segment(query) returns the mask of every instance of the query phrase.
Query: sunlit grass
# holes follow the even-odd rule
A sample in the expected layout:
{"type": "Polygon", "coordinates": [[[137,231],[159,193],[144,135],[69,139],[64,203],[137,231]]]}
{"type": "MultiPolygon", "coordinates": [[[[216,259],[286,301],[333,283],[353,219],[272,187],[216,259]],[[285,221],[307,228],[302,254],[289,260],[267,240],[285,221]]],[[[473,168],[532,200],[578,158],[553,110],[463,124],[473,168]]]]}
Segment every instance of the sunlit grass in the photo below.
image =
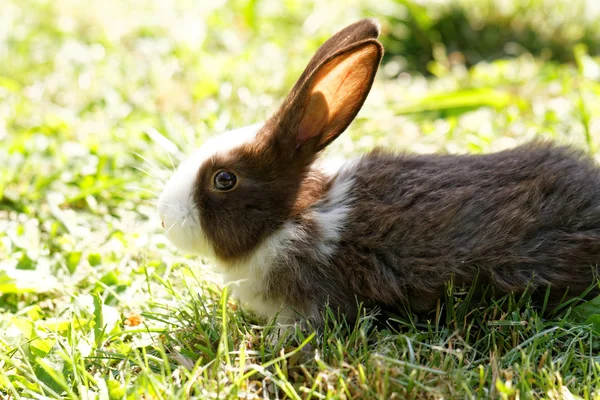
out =
{"type": "MultiPolygon", "coordinates": [[[[599,352],[600,308],[597,301],[541,317],[525,297],[475,304],[461,287],[453,291],[430,321],[403,314],[387,319],[368,312],[352,327],[334,317],[323,333],[302,332],[278,345],[271,343],[269,321],[259,321],[228,297],[208,266],[175,250],[163,236],[155,209],[156,195],[181,158],[213,133],[262,120],[273,111],[318,45],[339,27],[361,16],[396,10],[397,2],[381,3],[369,11],[347,2],[303,2],[231,1],[208,6],[208,2],[99,2],[53,1],[4,1],[0,17],[0,85],[0,398],[283,398],[517,398],[560,398],[570,392],[585,398],[600,398],[600,363],[599,352]]],[[[515,59],[481,63],[470,69],[449,63],[442,57],[430,64],[433,77],[391,73],[385,64],[365,107],[352,127],[327,152],[334,155],[356,155],[377,145],[418,152],[485,152],[507,148],[541,135],[584,148],[595,154],[600,138],[600,64],[582,48],[573,49],[575,63],[562,65],[523,55],[515,59]]]]}

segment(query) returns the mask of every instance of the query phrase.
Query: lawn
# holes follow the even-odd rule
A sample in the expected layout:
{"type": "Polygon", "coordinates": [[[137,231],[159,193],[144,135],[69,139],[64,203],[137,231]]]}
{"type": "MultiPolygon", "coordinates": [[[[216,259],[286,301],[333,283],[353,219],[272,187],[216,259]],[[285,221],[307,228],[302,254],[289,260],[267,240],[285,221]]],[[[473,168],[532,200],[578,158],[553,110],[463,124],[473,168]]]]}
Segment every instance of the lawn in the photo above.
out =
{"type": "Polygon", "coordinates": [[[462,16],[476,32],[520,32],[540,28],[531,41],[504,43],[485,55],[485,46],[470,45],[497,38],[483,33],[470,44],[447,35],[459,30],[439,22],[448,1],[431,2],[426,8],[407,0],[373,2],[297,0],[146,1],[0,0],[0,398],[138,399],[237,398],[499,398],[600,399],[600,298],[582,304],[570,303],[544,313],[531,307],[527,295],[475,304],[468,289],[449,286],[445,300],[431,319],[418,319],[403,311],[383,319],[369,310],[353,326],[334,316],[324,332],[302,332],[280,344],[269,341],[270,321],[260,321],[229,296],[208,263],[177,251],[164,237],[155,207],[157,195],[179,160],[213,134],[262,120],[273,112],[320,43],[341,27],[363,16],[379,16],[383,23],[383,41],[390,49],[363,110],[348,131],[327,150],[327,154],[351,156],[379,146],[414,152],[480,153],[509,148],[537,137],[551,138],[600,155],[600,60],[593,45],[599,36],[594,14],[576,2],[531,0],[525,13],[511,1],[502,2],[505,13],[496,15],[488,2],[455,0],[467,7],[462,16]]]}

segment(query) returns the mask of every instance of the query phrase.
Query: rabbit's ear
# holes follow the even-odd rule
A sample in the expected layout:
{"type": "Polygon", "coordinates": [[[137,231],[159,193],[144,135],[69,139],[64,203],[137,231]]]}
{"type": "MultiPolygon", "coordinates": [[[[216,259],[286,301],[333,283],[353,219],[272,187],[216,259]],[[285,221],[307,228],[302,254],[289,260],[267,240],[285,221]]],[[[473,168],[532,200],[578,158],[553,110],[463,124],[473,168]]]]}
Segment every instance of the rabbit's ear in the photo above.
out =
{"type": "Polygon", "coordinates": [[[374,19],[362,19],[346,27],[338,32],[325,42],[320,47],[310,61],[290,93],[293,94],[297,92],[310,74],[324,61],[337,53],[341,50],[360,42],[370,39],[375,39],[379,36],[380,30],[380,24],[374,19]]]}
{"type": "Polygon", "coordinates": [[[288,150],[293,144],[297,150],[302,147],[309,149],[309,154],[320,151],[344,131],[354,118],[362,106],[369,92],[383,54],[383,48],[377,40],[367,39],[340,50],[319,64],[296,93],[289,96],[277,115],[278,125],[275,134],[285,141],[288,150]]]}

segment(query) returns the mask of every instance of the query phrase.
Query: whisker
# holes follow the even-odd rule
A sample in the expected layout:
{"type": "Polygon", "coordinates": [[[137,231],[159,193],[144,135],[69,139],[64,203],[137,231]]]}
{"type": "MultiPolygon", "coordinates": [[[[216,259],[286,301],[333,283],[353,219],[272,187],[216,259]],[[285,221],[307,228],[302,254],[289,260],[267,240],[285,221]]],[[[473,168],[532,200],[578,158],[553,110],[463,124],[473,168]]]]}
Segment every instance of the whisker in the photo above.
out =
{"type": "Polygon", "coordinates": [[[176,172],[176,168],[175,167],[172,159],[170,154],[167,150],[166,148],[165,151],[166,152],[172,167],[173,172],[176,172]]]}
{"type": "Polygon", "coordinates": [[[162,192],[164,188],[164,185],[160,185],[160,184],[156,182],[152,182],[151,184],[150,182],[150,185],[159,191],[161,191],[162,192]]]}
{"type": "Polygon", "coordinates": [[[149,182],[148,184],[152,187],[156,189],[158,192],[162,192],[164,189],[164,185],[160,185],[159,183],[153,182],[149,182]]]}
{"type": "Polygon", "coordinates": [[[182,226],[183,228],[187,219],[187,217],[185,217],[182,223],[182,226]]]}
{"type": "Polygon", "coordinates": [[[165,233],[166,236],[170,231],[176,224],[176,223],[177,222],[173,223],[165,233]]]}
{"type": "Polygon", "coordinates": [[[162,205],[173,208],[176,206],[169,204],[165,203],[161,203],[158,201],[154,201],[143,199],[142,198],[142,202],[149,203],[149,204],[157,206],[158,205],[162,205]]]}
{"type": "MultiPolygon", "coordinates": [[[[152,174],[148,171],[140,167],[133,166],[133,168],[139,171],[144,173],[155,180],[155,181],[159,182],[159,178],[152,174]]],[[[166,183],[167,181],[167,180],[161,177],[166,183]]]]}
{"type": "Polygon", "coordinates": [[[155,169],[160,171],[162,169],[146,157],[139,153],[134,151],[132,151],[132,153],[141,159],[146,162],[155,169]]]}
{"type": "Polygon", "coordinates": [[[153,194],[157,197],[159,197],[161,196],[157,193],[151,190],[144,188],[132,186],[127,186],[124,188],[128,189],[139,190],[147,192],[153,194]]]}
{"type": "Polygon", "coordinates": [[[154,128],[149,128],[144,132],[149,136],[165,151],[170,161],[173,171],[177,170],[176,169],[172,160],[171,153],[178,155],[178,158],[181,154],[181,152],[177,145],[175,144],[154,128]]]}
{"type": "Polygon", "coordinates": [[[147,158],[144,156],[136,152],[131,152],[135,155],[140,158],[147,163],[156,171],[159,176],[160,174],[160,178],[166,182],[168,180],[163,176],[164,171],[163,169],[159,167],[147,158]]]}
{"type": "Polygon", "coordinates": [[[178,156],[181,154],[181,151],[177,145],[167,138],[157,130],[151,127],[150,127],[145,130],[145,132],[152,140],[160,145],[168,154],[172,153],[178,156]]]}

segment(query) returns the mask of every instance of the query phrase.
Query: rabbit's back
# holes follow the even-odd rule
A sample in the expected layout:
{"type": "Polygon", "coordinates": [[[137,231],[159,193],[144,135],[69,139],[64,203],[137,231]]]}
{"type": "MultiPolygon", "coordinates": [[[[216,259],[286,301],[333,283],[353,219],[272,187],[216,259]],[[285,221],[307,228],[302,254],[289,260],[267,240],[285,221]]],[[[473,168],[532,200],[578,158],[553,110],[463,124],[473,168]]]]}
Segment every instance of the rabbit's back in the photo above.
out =
{"type": "Polygon", "coordinates": [[[501,292],[523,290],[529,282],[543,287],[550,283],[558,295],[568,288],[573,295],[584,290],[594,281],[593,270],[600,260],[600,171],[589,157],[573,149],[544,143],[534,143],[510,150],[486,155],[394,155],[376,151],[364,157],[354,166],[352,201],[345,232],[335,264],[354,278],[347,289],[351,292],[363,294],[364,299],[394,304],[400,299],[408,299],[415,309],[426,309],[441,294],[445,283],[453,276],[456,282],[470,283],[477,273],[501,292]]]}

